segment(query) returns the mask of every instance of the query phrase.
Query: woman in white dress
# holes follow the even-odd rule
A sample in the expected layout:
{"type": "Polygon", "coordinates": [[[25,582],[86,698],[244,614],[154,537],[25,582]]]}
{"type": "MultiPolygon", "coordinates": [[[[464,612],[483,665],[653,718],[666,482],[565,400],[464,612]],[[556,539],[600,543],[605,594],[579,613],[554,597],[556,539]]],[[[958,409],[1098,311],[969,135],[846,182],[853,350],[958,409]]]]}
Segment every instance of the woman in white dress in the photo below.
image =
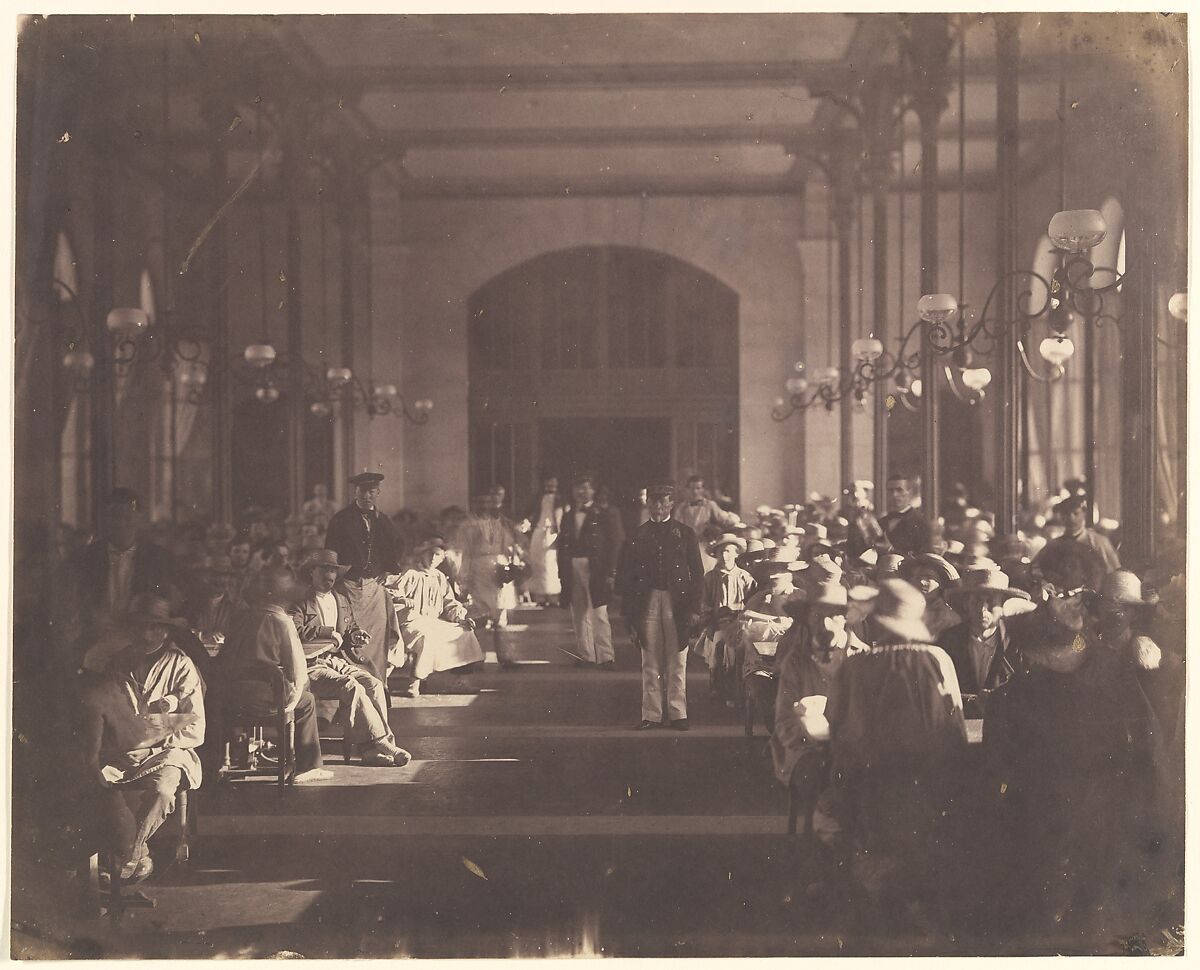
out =
{"type": "Polygon", "coordinates": [[[556,544],[561,525],[563,504],[558,493],[557,477],[549,476],[543,481],[543,490],[530,517],[532,528],[530,540],[530,576],[527,589],[534,602],[544,606],[557,602],[562,590],[558,570],[556,544]]]}
{"type": "Polygon", "coordinates": [[[507,612],[517,606],[516,584],[511,580],[501,583],[498,579],[498,567],[520,553],[519,534],[514,523],[501,513],[499,496],[494,492],[484,496],[481,514],[468,523],[463,532],[463,564],[465,571],[463,579],[477,613],[482,616],[491,628],[500,628],[507,625],[507,612]]]}

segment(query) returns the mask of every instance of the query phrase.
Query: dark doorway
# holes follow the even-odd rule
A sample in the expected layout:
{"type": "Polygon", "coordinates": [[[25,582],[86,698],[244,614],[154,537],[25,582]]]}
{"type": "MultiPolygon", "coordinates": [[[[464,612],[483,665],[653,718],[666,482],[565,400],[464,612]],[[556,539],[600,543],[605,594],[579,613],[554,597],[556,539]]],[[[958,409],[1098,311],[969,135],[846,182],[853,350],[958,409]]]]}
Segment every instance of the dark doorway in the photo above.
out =
{"type": "Polygon", "coordinates": [[[542,419],[538,422],[541,465],[547,471],[558,475],[565,492],[576,472],[593,471],[598,477],[599,484],[607,487],[613,504],[623,506],[642,488],[650,484],[669,481],[671,473],[671,421],[667,418],[589,418],[542,419]]]}

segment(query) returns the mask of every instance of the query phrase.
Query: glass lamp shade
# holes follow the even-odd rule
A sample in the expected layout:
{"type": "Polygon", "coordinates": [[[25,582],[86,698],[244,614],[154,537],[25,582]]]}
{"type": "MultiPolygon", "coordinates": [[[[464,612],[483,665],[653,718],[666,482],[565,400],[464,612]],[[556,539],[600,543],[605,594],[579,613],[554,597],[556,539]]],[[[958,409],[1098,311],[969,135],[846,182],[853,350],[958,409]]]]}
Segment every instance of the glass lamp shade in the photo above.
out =
{"type": "Polygon", "coordinates": [[[925,322],[936,323],[943,323],[950,318],[957,309],[958,305],[956,298],[950,294],[940,293],[938,294],[926,294],[920,297],[917,307],[920,318],[925,322]]]}
{"type": "Polygon", "coordinates": [[[1078,209],[1057,212],[1050,220],[1047,232],[1051,240],[1058,249],[1073,253],[1082,253],[1096,246],[1104,239],[1107,232],[1107,226],[1100,211],[1093,209],[1078,209]]]}
{"type": "Polygon", "coordinates": [[[883,353],[883,346],[881,341],[875,338],[859,338],[852,343],[851,353],[857,360],[865,362],[872,362],[878,359],[883,353]]]}
{"type": "Polygon", "coordinates": [[[373,396],[383,398],[395,398],[398,394],[398,390],[395,384],[375,384],[373,387],[373,396]]]}
{"type": "Polygon", "coordinates": [[[808,383],[807,379],[801,376],[795,376],[788,378],[785,382],[785,389],[788,394],[793,395],[803,394],[808,387],[808,383]]]}
{"type": "Polygon", "coordinates": [[[1183,321],[1187,320],[1187,292],[1177,292],[1169,299],[1168,306],[1168,311],[1173,318],[1183,321]]]}
{"type": "Polygon", "coordinates": [[[255,395],[258,400],[267,403],[272,403],[278,400],[280,393],[278,388],[271,384],[267,384],[256,388],[255,395]]]}
{"type": "Polygon", "coordinates": [[[913,380],[910,384],[908,389],[910,394],[915,398],[921,398],[923,385],[921,379],[918,378],[913,380]]]}
{"type": "Polygon", "coordinates": [[[79,376],[86,376],[92,371],[95,362],[94,357],[89,351],[82,349],[73,349],[66,352],[63,358],[63,365],[69,372],[79,376]]]}
{"type": "Polygon", "coordinates": [[[964,386],[976,393],[980,393],[990,384],[992,377],[990,370],[984,366],[979,368],[967,368],[961,371],[961,378],[964,386]]]}
{"type": "Polygon", "coordinates": [[[1075,349],[1073,342],[1066,336],[1058,335],[1045,338],[1039,345],[1039,352],[1043,359],[1055,367],[1059,367],[1073,356],[1075,349]]]}
{"type": "Polygon", "coordinates": [[[244,355],[245,361],[252,366],[259,368],[264,368],[273,364],[276,358],[276,352],[272,344],[250,344],[245,348],[244,355]]]}
{"type": "Polygon", "coordinates": [[[427,413],[433,410],[434,403],[431,399],[420,399],[415,401],[413,406],[418,412],[427,413]]]}
{"type": "Polygon", "coordinates": [[[148,314],[140,308],[130,307],[118,307],[109,311],[106,318],[106,326],[111,333],[126,337],[135,336],[149,328],[150,324],[150,319],[148,314]]]}
{"type": "Polygon", "coordinates": [[[310,406],[310,411],[314,416],[321,417],[329,417],[332,413],[332,409],[330,405],[323,401],[314,401],[310,406]]]}
{"type": "Polygon", "coordinates": [[[349,368],[343,367],[329,367],[326,372],[326,382],[333,387],[338,388],[345,386],[354,378],[352,372],[349,368]]]}
{"type": "Polygon", "coordinates": [[[819,376],[819,380],[822,385],[831,386],[837,383],[841,374],[837,367],[830,366],[822,370],[819,376]]]}
{"type": "Polygon", "coordinates": [[[806,369],[804,361],[798,360],[793,365],[794,369],[798,374],[802,374],[806,369]]]}
{"type": "Polygon", "coordinates": [[[187,386],[203,386],[206,381],[206,373],[201,367],[189,367],[185,366],[179,370],[178,380],[180,384],[187,386]]]}
{"type": "Polygon", "coordinates": [[[773,403],[775,408],[780,409],[785,408],[787,401],[782,397],[776,397],[773,403]]]}

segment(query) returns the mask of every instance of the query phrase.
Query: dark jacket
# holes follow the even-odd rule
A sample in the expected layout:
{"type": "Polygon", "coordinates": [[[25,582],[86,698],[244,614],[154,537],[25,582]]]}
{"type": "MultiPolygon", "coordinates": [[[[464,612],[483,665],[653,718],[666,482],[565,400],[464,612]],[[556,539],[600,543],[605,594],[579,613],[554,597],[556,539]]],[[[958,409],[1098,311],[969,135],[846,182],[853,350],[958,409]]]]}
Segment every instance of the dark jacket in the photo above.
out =
{"type": "MultiPolygon", "coordinates": [[[[305,597],[287,610],[288,614],[295,624],[302,643],[318,639],[318,632],[323,625],[316,601],[316,592],[310,588],[305,597]]],[[[339,633],[344,635],[349,627],[351,615],[350,605],[344,594],[335,587],[333,591],[338,611],[337,622],[334,629],[339,633]]]]}
{"type": "Polygon", "coordinates": [[[911,508],[901,513],[889,513],[883,517],[880,523],[893,549],[898,553],[906,556],[930,551],[932,535],[931,526],[919,510],[911,508]]]}
{"type": "Polygon", "coordinates": [[[564,606],[570,604],[573,581],[572,558],[585,558],[589,559],[589,592],[593,606],[603,606],[609,603],[611,596],[609,580],[615,576],[621,541],[619,525],[611,512],[599,509],[594,503],[587,510],[581,529],[576,533],[574,506],[564,508],[562,523],[555,545],[564,606]]]}
{"type": "Polygon", "coordinates": [[[1013,644],[1004,620],[1000,619],[996,634],[997,646],[988,670],[981,684],[968,648],[969,635],[967,623],[960,623],[943,631],[937,641],[953,662],[964,702],[964,709],[968,718],[983,716],[984,711],[979,708],[989,703],[991,695],[1004,690],[1021,666],[1019,651],[1013,644]]]}
{"type": "MultiPolygon", "coordinates": [[[[691,527],[672,519],[667,521],[663,549],[663,562],[667,575],[668,591],[671,597],[681,649],[686,648],[690,621],[700,613],[703,588],[703,568],[696,536],[691,527]]],[[[654,529],[665,525],[648,521],[634,532],[622,552],[616,587],[623,600],[623,612],[633,622],[639,622],[644,616],[652,588],[653,559],[657,546],[654,529]]]]}
{"type": "MultiPolygon", "coordinates": [[[[108,545],[106,540],[100,538],[83,549],[74,563],[72,583],[81,620],[85,622],[108,609],[108,545]]],[[[135,545],[131,581],[131,596],[150,593],[164,596],[177,605],[182,596],[180,579],[174,558],[168,550],[155,544],[139,540],[135,545]]]]}
{"type": "Polygon", "coordinates": [[[339,562],[352,566],[345,579],[355,581],[365,578],[377,578],[389,573],[398,573],[402,551],[400,539],[394,523],[376,509],[369,513],[373,524],[369,535],[363,520],[363,513],[354,503],[335,514],[328,524],[326,535],[326,548],[337,552],[339,562]]]}

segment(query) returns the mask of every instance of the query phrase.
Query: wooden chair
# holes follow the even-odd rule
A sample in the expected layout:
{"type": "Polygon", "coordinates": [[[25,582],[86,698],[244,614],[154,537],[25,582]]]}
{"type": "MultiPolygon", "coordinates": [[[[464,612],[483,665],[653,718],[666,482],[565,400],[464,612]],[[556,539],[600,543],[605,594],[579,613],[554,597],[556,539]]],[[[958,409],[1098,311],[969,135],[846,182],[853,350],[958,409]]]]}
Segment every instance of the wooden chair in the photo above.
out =
{"type": "Polygon", "coordinates": [[[274,711],[267,713],[255,713],[234,702],[228,697],[224,697],[220,725],[222,736],[223,761],[219,774],[220,780],[274,774],[277,778],[277,786],[281,793],[293,784],[296,771],[295,738],[295,711],[284,709],[286,686],[281,668],[271,667],[263,670],[259,677],[241,677],[271,683],[274,693],[274,711]],[[245,768],[234,768],[231,759],[231,728],[238,727],[248,731],[249,765],[245,768]],[[265,768],[258,767],[258,753],[263,743],[263,730],[269,727],[277,732],[278,756],[276,766],[265,768]]]}
{"type": "MultiPolygon", "coordinates": [[[[102,886],[99,852],[92,852],[81,865],[77,874],[83,893],[82,907],[85,918],[98,918],[105,915],[118,919],[129,909],[155,907],[157,902],[139,889],[117,878],[102,886]]],[[[189,796],[189,789],[181,786],[176,795],[175,815],[178,819],[179,833],[174,852],[175,864],[188,865],[191,857],[191,840],[198,830],[195,809],[189,796]]]]}

